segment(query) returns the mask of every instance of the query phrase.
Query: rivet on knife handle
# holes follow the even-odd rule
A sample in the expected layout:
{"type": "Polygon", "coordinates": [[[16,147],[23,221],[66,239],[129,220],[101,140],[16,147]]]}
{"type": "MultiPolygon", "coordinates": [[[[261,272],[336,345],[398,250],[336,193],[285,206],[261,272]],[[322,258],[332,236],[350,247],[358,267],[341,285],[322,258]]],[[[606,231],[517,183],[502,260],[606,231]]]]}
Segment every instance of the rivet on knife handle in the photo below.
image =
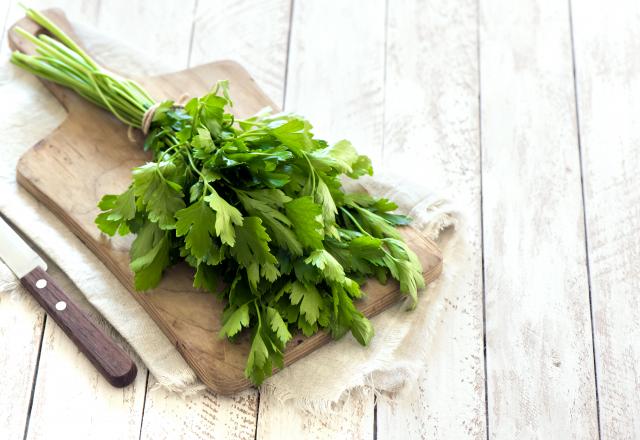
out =
{"type": "Polygon", "coordinates": [[[118,387],[123,387],[129,384],[135,379],[137,372],[137,367],[128,354],[90,320],[67,296],[49,275],[41,267],[37,267],[24,276],[20,281],[46,311],[74,342],[77,346],[112,385],[118,387]]]}

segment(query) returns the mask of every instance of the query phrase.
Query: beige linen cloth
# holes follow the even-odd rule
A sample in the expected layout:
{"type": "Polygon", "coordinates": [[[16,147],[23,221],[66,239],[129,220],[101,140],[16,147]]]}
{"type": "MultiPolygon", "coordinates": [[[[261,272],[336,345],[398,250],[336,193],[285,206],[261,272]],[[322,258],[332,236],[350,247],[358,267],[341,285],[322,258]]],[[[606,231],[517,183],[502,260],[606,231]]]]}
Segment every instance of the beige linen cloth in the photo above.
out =
{"type": "MultiPolygon", "coordinates": [[[[152,373],[159,385],[182,395],[189,395],[203,389],[203,385],[170,342],[142,308],[110,272],[61,221],[15,182],[16,162],[24,152],[59,125],[65,117],[65,111],[36,78],[12,66],[5,55],[0,68],[0,126],[2,159],[0,163],[0,212],[22,231],[65,272],[77,288],[133,348],[152,373]]],[[[430,340],[434,336],[442,306],[442,289],[462,288],[452,274],[458,264],[454,254],[455,243],[441,244],[444,249],[445,271],[442,277],[422,292],[418,306],[414,312],[406,312],[406,305],[400,304],[388,310],[373,320],[376,335],[368,348],[360,347],[351,336],[325,346],[269,379],[263,385],[261,391],[304,408],[316,410],[332,408],[342,398],[370,386],[377,392],[391,395],[415,383],[429,359],[430,340]]],[[[451,206],[424,187],[408,181],[384,176],[361,181],[371,193],[391,198],[415,219],[414,226],[435,240],[442,230],[453,224],[455,218],[451,206]]],[[[167,72],[171,69],[148,60],[145,56],[89,29],[76,25],[77,33],[89,51],[103,64],[118,66],[120,72],[136,75],[167,72]]],[[[6,267],[0,267],[0,290],[20,289],[6,267]]],[[[448,241],[458,240],[454,234],[448,241]]]]}

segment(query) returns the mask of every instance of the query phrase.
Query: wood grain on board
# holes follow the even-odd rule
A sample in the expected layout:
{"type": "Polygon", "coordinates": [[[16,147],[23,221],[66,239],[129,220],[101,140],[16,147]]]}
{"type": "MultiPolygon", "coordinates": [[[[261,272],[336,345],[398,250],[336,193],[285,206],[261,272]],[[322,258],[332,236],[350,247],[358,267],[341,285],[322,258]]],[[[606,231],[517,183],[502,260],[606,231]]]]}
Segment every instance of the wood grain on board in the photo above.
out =
{"type": "Polygon", "coordinates": [[[566,3],[549,0],[535,2],[527,0],[507,2],[489,0],[480,2],[480,45],[481,121],[486,331],[487,390],[489,438],[598,438],[598,431],[582,200],[580,168],[573,81],[569,11],[566,3]]]}
{"type": "Polygon", "coordinates": [[[640,253],[640,130],[640,16],[640,3],[632,0],[609,3],[572,1],[572,13],[578,110],[583,168],[584,190],[593,314],[594,348],[596,364],[601,436],[605,439],[640,439],[640,274],[637,257],[640,253]]]}
{"type": "MultiPolygon", "coordinates": [[[[102,194],[123,191],[128,184],[131,168],[150,159],[140,146],[128,140],[125,127],[110,115],[67,90],[52,84],[46,84],[70,114],[62,125],[23,156],[18,166],[18,181],[61,218],[110,269],[131,292],[170,339],[207,386],[221,393],[232,393],[250,386],[243,373],[248,347],[248,336],[235,345],[217,337],[223,304],[212,295],[195,290],[191,287],[192,273],[188,267],[179,265],[169,270],[158,288],[146,293],[135,292],[128,264],[129,239],[107,239],[99,233],[93,222],[97,210],[95,204],[102,194]]],[[[158,99],[179,96],[185,92],[193,96],[204,94],[217,79],[231,79],[236,104],[234,112],[240,117],[249,115],[266,106],[276,107],[257,86],[244,69],[236,63],[224,61],[158,77],[138,79],[158,99]]],[[[389,283],[386,287],[370,280],[363,288],[369,296],[358,304],[363,313],[372,316],[402,298],[395,284],[389,283]]],[[[425,269],[425,278],[428,283],[440,274],[441,256],[435,244],[421,237],[409,228],[402,231],[420,257],[425,269]]],[[[294,337],[284,357],[288,365],[331,339],[326,333],[319,333],[311,338],[294,337]]],[[[12,45],[24,51],[32,50],[28,43],[12,33],[10,39],[12,45]]],[[[71,33],[69,26],[60,12],[50,16],[71,33]]],[[[27,21],[20,24],[35,31],[33,23],[27,21]]]]}

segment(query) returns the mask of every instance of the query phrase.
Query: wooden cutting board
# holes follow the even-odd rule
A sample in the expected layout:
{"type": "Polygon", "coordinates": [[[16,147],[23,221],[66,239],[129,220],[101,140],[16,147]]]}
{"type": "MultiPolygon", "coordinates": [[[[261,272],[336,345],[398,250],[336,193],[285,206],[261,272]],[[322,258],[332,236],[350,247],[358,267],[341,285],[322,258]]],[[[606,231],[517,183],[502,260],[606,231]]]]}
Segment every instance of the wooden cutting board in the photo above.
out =
{"type": "MultiPolygon", "coordinates": [[[[129,140],[126,127],[108,113],[94,106],[67,89],[45,82],[46,86],[68,111],[68,117],[57,129],[26,152],[19,162],[17,170],[17,181],[62,219],[85,244],[95,253],[133,295],[177,348],[202,381],[212,390],[224,394],[230,394],[251,386],[243,372],[248,351],[248,335],[233,344],[217,336],[224,304],[211,294],[192,288],[192,270],[184,264],[168,270],[160,286],[152,291],[142,293],[134,290],[128,254],[131,239],[110,239],[100,233],[93,222],[98,211],[96,204],[103,194],[121,192],[129,185],[131,169],[151,159],[139,144],[129,140]]],[[[139,78],[139,82],[157,99],[177,98],[185,92],[194,97],[206,93],[217,80],[229,79],[235,106],[233,112],[240,117],[246,117],[267,106],[278,108],[260,89],[244,68],[232,61],[221,61],[162,76],[139,78]]],[[[423,264],[425,281],[430,282],[440,274],[442,267],[441,253],[435,244],[410,228],[404,228],[403,233],[423,264]]],[[[371,279],[363,288],[368,297],[358,302],[358,307],[367,317],[377,314],[403,297],[393,281],[384,286],[371,279]]],[[[329,341],[331,337],[322,332],[309,338],[299,335],[293,338],[286,349],[285,364],[289,365],[329,341]]],[[[9,43],[12,49],[28,53],[34,53],[33,46],[10,30],[9,43]]],[[[77,41],[70,25],[60,10],[50,10],[45,13],[77,41]]],[[[15,24],[35,33],[43,32],[40,27],[26,18],[15,24]]]]}

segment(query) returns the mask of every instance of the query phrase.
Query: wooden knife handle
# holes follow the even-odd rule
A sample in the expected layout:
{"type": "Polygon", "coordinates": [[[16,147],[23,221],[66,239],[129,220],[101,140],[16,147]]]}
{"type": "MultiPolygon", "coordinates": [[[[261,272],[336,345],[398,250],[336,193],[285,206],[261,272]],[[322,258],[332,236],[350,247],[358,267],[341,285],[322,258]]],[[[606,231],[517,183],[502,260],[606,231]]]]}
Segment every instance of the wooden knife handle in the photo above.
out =
{"type": "Polygon", "coordinates": [[[90,320],[67,296],[51,277],[42,268],[37,267],[26,275],[20,280],[23,285],[35,298],[45,310],[75,343],[80,350],[114,387],[125,387],[135,379],[137,372],[137,367],[128,354],[90,320]]]}

